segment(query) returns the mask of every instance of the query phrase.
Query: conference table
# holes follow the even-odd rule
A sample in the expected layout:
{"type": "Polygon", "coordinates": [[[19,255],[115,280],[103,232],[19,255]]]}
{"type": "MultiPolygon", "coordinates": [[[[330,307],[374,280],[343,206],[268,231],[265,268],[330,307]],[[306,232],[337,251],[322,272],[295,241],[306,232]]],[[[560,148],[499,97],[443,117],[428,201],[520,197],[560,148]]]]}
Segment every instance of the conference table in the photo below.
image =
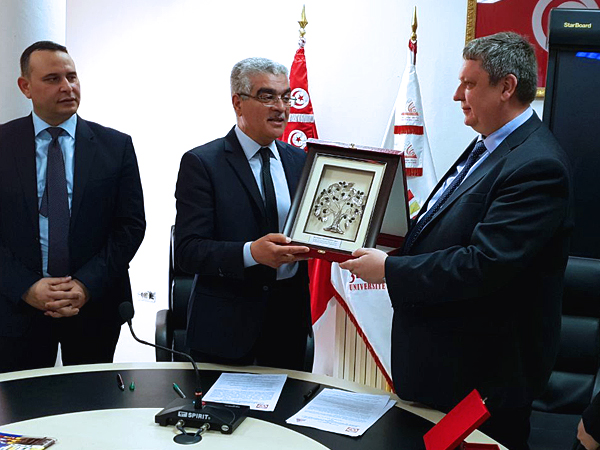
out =
{"type": "MultiPolygon", "coordinates": [[[[189,363],[161,362],[157,363],[121,363],[59,367],[0,374],[0,432],[40,437],[49,436],[59,439],[51,450],[111,449],[118,450],[182,449],[181,445],[172,441],[178,432],[174,426],[161,427],[154,422],[154,415],[178,397],[171,386],[176,382],[185,393],[193,393],[196,384],[194,373],[189,363]],[[124,392],[117,385],[117,373],[122,376],[125,386],[124,392]],[[128,389],[133,381],[135,389],[128,389]]],[[[442,413],[422,406],[401,401],[396,395],[390,394],[398,403],[360,437],[350,437],[284,422],[306,404],[305,394],[318,386],[338,388],[356,392],[382,394],[380,390],[332,377],[288,370],[257,367],[239,367],[199,364],[202,386],[206,392],[222,372],[288,374],[287,380],[274,412],[250,411],[246,420],[230,435],[214,431],[204,432],[202,441],[193,445],[199,449],[328,449],[332,450],[377,449],[424,450],[423,435],[443,417],[442,413]]],[[[496,442],[476,430],[467,438],[467,442],[488,443],[496,442]]]]}

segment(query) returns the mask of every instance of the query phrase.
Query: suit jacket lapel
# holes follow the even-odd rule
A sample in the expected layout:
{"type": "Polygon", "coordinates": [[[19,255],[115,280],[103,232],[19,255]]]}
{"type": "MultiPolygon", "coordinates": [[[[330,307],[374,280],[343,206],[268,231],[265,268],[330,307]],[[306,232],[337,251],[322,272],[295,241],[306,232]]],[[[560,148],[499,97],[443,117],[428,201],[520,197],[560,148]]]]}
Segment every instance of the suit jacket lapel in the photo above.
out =
{"type": "Polygon", "coordinates": [[[98,146],[94,133],[86,122],[78,116],[75,137],[75,142],[73,196],[71,214],[71,227],[73,226],[79,212],[86,184],[90,177],[95,154],[98,146]]]}
{"type": "MultiPolygon", "coordinates": [[[[444,211],[481,179],[489,170],[511,151],[518,146],[534,131],[542,124],[535,112],[533,112],[533,115],[522,125],[505,138],[495,150],[478,166],[472,172],[456,190],[427,225],[428,227],[444,211]]],[[[456,168],[457,164],[471,152],[477,140],[476,137],[470,144],[465,151],[452,166],[452,167],[444,176],[433,191],[432,194],[436,192],[443,182],[456,168]]]]}
{"type": "Polygon", "coordinates": [[[31,221],[35,228],[36,233],[39,237],[39,222],[36,161],[35,134],[31,115],[22,118],[22,130],[18,133],[10,135],[4,145],[12,152],[15,159],[15,165],[23,192],[27,210],[30,216],[31,221]]]}
{"type": "MultiPolygon", "coordinates": [[[[527,137],[541,125],[541,122],[534,112],[531,118],[514,131],[502,141],[496,149],[477,167],[473,171],[464,181],[440,210],[444,210],[448,205],[452,203],[479,181],[489,170],[516,147],[522,144],[527,137]]],[[[474,140],[467,150],[471,151],[476,141],[474,140]]]]}
{"type": "Polygon", "coordinates": [[[264,203],[257,184],[245,154],[235,134],[234,128],[232,128],[225,138],[225,156],[240,180],[248,192],[250,197],[260,211],[263,217],[267,217],[264,203]]]}
{"type": "MultiPolygon", "coordinates": [[[[489,170],[492,167],[511,150],[507,144],[505,139],[483,162],[472,171],[464,181],[456,190],[442,209],[443,210],[448,204],[452,203],[471,187],[479,181],[489,170]]],[[[469,152],[471,151],[474,145],[469,146],[469,152]]]]}
{"type": "Polygon", "coordinates": [[[434,195],[442,186],[450,174],[456,170],[456,167],[461,160],[465,159],[472,149],[477,139],[474,139],[471,143],[450,168],[439,180],[435,187],[433,188],[428,197],[421,208],[417,216],[411,221],[413,225],[417,222],[420,217],[425,214],[428,209],[429,203],[434,195]]]}

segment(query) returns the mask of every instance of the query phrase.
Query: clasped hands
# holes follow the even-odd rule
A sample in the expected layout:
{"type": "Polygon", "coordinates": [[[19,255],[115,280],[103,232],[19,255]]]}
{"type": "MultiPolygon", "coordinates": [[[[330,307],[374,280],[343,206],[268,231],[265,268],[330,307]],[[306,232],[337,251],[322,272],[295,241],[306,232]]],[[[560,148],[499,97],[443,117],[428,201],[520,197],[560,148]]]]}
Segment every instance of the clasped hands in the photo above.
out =
{"type": "Polygon", "coordinates": [[[45,315],[55,318],[70,317],[78,314],[80,309],[87,301],[89,296],[86,288],[79,280],[75,280],[69,277],[52,277],[42,278],[32,285],[23,296],[23,300],[31,306],[39,310],[44,311],[45,315]]]}

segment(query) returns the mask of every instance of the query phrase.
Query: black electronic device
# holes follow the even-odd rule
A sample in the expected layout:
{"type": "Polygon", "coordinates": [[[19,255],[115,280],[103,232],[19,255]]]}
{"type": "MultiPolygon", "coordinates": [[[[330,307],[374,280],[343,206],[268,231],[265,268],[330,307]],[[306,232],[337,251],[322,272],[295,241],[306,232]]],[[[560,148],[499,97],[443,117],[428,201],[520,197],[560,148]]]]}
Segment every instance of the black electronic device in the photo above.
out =
{"type": "Polygon", "coordinates": [[[591,258],[600,258],[600,234],[597,229],[600,218],[600,185],[598,175],[600,171],[600,128],[597,123],[600,112],[600,9],[578,9],[558,8],[551,11],[549,22],[549,54],[543,120],[553,133],[569,157],[571,163],[574,198],[575,227],[571,240],[570,255],[591,258]]]}
{"type": "MultiPolygon", "coordinates": [[[[175,425],[179,429],[185,427],[201,428],[205,430],[217,430],[224,434],[231,434],[241,423],[246,417],[249,410],[249,406],[239,405],[230,405],[202,402],[202,391],[199,370],[193,358],[187,354],[141,340],[134,333],[131,321],[134,315],[133,305],[129,302],[122,302],[119,307],[119,312],[122,319],[127,322],[132,336],[137,342],[179,355],[187,359],[193,366],[196,377],[196,386],[194,398],[177,398],[155,416],[155,422],[162,426],[175,425]]],[[[201,436],[197,435],[196,443],[201,440],[201,436]]],[[[175,442],[183,443],[176,440],[175,442]]]]}

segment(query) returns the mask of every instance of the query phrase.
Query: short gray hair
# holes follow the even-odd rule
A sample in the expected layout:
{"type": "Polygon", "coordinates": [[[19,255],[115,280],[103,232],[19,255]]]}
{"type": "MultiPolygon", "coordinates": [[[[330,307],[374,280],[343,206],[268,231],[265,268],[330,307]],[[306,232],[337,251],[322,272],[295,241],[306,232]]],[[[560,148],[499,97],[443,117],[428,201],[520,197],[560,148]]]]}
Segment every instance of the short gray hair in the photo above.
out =
{"type": "Polygon", "coordinates": [[[467,43],[463,50],[463,59],[480,61],[483,68],[489,75],[491,85],[495,85],[507,75],[512,74],[517,78],[516,97],[522,104],[529,104],[535,99],[537,86],[537,63],[534,48],[525,37],[513,32],[503,32],[475,39],[467,43]]]}
{"type": "Polygon", "coordinates": [[[277,75],[283,75],[288,76],[288,71],[286,67],[281,64],[266,58],[252,57],[243,60],[235,64],[231,72],[230,81],[231,93],[232,95],[242,93],[248,94],[252,92],[253,87],[250,81],[250,77],[257,74],[266,73],[277,75]]]}

